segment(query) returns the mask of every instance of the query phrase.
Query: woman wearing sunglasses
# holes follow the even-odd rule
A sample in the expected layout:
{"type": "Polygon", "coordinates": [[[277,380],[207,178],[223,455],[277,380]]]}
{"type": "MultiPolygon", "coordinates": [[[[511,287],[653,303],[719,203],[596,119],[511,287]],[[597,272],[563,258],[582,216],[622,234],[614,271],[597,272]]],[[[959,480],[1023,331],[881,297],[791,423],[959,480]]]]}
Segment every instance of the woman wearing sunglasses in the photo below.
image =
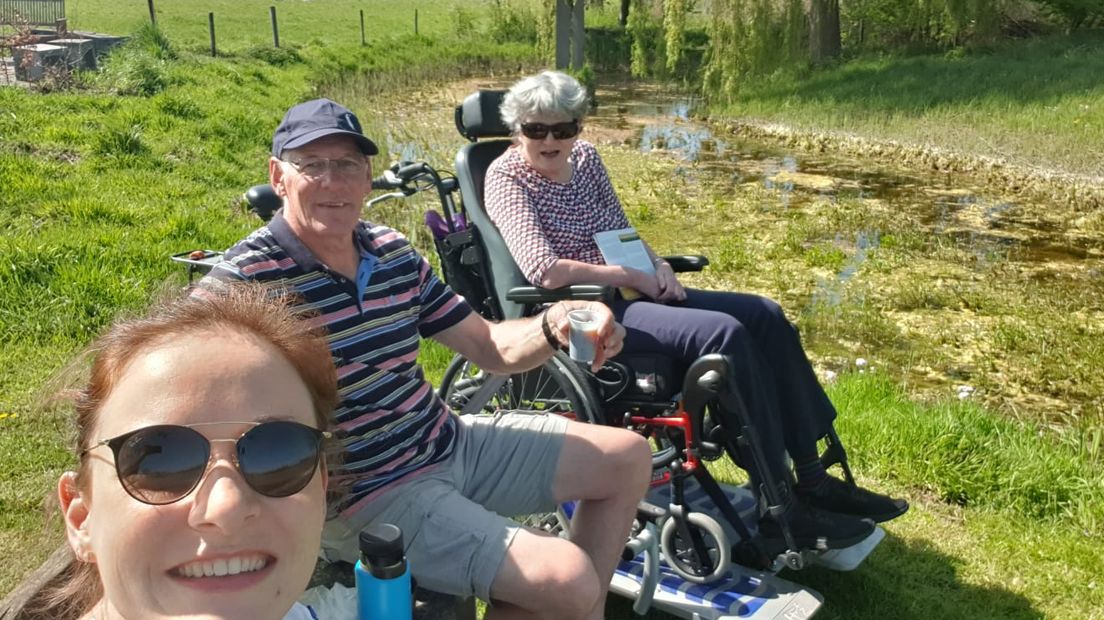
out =
{"type": "MultiPolygon", "coordinates": [[[[777,480],[789,480],[796,472],[795,507],[787,519],[800,544],[809,544],[824,536],[832,548],[846,547],[865,538],[873,529],[868,520],[885,521],[905,513],[907,503],[851,485],[829,475],[819,460],[816,441],[828,431],[837,413],[817,381],[794,328],[776,302],[753,294],[685,289],[670,266],[643,243],[654,269],[645,270],[605,263],[594,234],[626,228],[630,225],[594,145],[577,138],[589,103],[587,93],[577,80],[563,73],[548,71],[520,80],[507,93],[499,113],[515,134],[515,143],[489,167],[485,182],[485,204],[523,274],[535,285],[554,288],[575,284],[604,284],[641,293],[640,299],[617,298],[612,306],[615,318],[627,328],[622,354],[670,357],[684,369],[700,356],[711,353],[729,354],[741,363],[738,389],[756,421],[765,450],[772,455],[772,470],[777,480]],[[784,463],[782,453],[786,450],[794,463],[793,473],[784,463]]],[[[760,524],[765,536],[781,537],[780,528],[768,515],[760,524]]]]}
{"type": "Polygon", "coordinates": [[[174,301],[144,318],[118,323],[94,345],[91,372],[86,384],[75,396],[78,469],[62,474],[57,487],[69,542],[78,562],[73,578],[51,598],[59,605],[54,616],[92,619],[207,618],[308,619],[314,613],[295,602],[307,585],[317,558],[325,513],[327,478],[323,452],[329,415],[336,401],[336,376],[326,341],[255,287],[232,287],[224,294],[174,301]]]}

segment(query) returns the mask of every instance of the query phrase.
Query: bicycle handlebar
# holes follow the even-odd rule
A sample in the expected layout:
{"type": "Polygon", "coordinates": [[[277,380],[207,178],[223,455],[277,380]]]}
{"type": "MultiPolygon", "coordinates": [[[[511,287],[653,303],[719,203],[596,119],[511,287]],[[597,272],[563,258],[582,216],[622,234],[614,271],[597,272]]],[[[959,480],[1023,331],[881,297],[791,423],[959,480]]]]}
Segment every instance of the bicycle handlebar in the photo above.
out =
{"type": "Polygon", "coordinates": [[[379,189],[383,190],[398,189],[402,187],[404,183],[403,180],[396,176],[392,169],[388,169],[381,175],[372,179],[371,183],[373,189],[379,189]]]}
{"type": "Polygon", "coordinates": [[[462,213],[458,212],[453,196],[458,189],[458,182],[454,176],[448,175],[444,177],[428,163],[413,161],[401,161],[393,164],[378,177],[372,179],[372,188],[380,190],[397,190],[369,199],[367,207],[393,198],[405,198],[432,188],[436,190],[444,212],[443,234],[454,232],[459,228],[466,228],[466,223],[462,213]]]}
{"type": "Polygon", "coordinates": [[[409,185],[420,177],[427,177],[435,185],[440,182],[440,178],[434,169],[424,162],[396,162],[381,175],[371,180],[373,188],[382,190],[399,189],[409,196],[419,190],[409,185]]]}

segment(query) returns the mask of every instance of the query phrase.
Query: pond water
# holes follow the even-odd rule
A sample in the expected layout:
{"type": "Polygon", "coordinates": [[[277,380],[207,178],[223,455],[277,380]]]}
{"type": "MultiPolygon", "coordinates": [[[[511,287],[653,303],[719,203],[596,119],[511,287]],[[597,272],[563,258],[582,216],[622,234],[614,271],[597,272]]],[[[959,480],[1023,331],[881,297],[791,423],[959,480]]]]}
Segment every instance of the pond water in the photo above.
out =
{"type": "MultiPolygon", "coordinates": [[[[713,258],[712,274],[690,279],[692,285],[752,290],[778,299],[800,326],[815,363],[825,378],[843,372],[885,370],[918,394],[977,399],[1005,412],[1058,428],[1099,426],[1104,420],[1104,292],[1104,216],[1080,212],[1077,205],[1025,203],[995,188],[976,185],[967,177],[910,170],[888,162],[790,150],[779,144],[739,136],[720,123],[696,118],[697,100],[653,85],[601,86],[584,137],[599,145],[631,218],[655,247],[673,251],[670,221],[650,222],[647,213],[681,222],[696,235],[694,246],[713,258]]],[[[510,80],[473,80],[366,102],[376,119],[391,119],[368,129],[388,144],[393,159],[424,159],[447,170],[461,141],[447,111],[475,88],[508,87],[510,80]]]]}

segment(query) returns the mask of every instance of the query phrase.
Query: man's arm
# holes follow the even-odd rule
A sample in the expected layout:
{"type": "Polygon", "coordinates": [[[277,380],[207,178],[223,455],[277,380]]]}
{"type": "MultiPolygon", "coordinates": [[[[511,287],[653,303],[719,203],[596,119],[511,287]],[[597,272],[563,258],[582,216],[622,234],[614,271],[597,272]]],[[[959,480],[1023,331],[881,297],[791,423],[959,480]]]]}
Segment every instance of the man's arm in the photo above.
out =
{"type": "Polygon", "coordinates": [[[548,331],[561,347],[566,345],[570,328],[567,313],[576,309],[589,309],[598,316],[600,324],[598,353],[592,368],[597,370],[605,360],[616,355],[621,349],[625,332],[624,328],[615,322],[609,308],[599,302],[563,301],[552,305],[541,315],[497,323],[491,323],[474,312],[458,323],[436,334],[432,337],[457,352],[486,371],[499,374],[510,374],[535,368],[552,357],[554,350],[544,332],[543,322],[547,321],[548,331]]]}

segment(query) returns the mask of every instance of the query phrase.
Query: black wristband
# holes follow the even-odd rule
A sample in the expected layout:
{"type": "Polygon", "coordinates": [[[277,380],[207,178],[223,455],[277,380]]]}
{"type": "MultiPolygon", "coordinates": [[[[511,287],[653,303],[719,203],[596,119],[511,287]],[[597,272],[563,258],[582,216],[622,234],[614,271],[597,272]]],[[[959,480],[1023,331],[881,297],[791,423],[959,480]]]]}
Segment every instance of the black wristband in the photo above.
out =
{"type": "Polygon", "coordinates": [[[548,343],[554,351],[562,349],[562,345],[553,332],[548,320],[548,309],[545,309],[542,314],[541,323],[542,332],[548,343]]]}

